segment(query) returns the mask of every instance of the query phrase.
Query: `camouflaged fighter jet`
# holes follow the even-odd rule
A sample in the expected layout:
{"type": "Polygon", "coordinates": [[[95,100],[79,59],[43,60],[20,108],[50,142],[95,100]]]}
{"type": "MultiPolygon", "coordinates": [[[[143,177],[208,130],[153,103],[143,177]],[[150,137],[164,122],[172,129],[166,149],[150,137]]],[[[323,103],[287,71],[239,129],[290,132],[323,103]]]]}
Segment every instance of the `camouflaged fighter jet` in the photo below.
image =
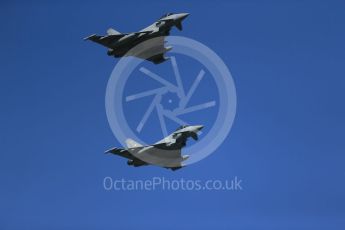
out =
{"type": "Polygon", "coordinates": [[[115,148],[109,149],[104,153],[111,153],[128,159],[127,164],[136,167],[147,165],[154,165],[162,167],[173,170],[173,171],[181,168],[184,166],[183,162],[188,159],[188,155],[181,155],[181,149],[186,146],[186,143],[189,137],[191,137],[195,140],[198,140],[198,132],[204,127],[200,125],[194,126],[185,125],[180,127],[174,132],[162,140],[152,145],[144,146],[130,139],[126,139],[127,149],[115,148]]]}
{"type": "Polygon", "coordinates": [[[169,35],[171,30],[173,26],[177,27],[180,30],[182,30],[182,21],[190,14],[186,13],[169,13],[162,16],[159,20],[155,22],[151,25],[143,29],[138,32],[126,33],[121,33],[110,27],[107,31],[107,35],[101,36],[94,34],[83,39],[86,40],[90,40],[94,42],[98,43],[108,48],[107,55],[116,57],[131,56],[135,56],[139,58],[145,59],[152,62],[156,64],[163,62],[169,58],[163,57],[166,52],[172,49],[172,47],[165,47],[164,45],[165,41],[164,38],[169,35]],[[127,52],[140,43],[148,40],[153,38],[158,38],[154,40],[154,49],[153,56],[145,54],[130,54],[127,52]]]}

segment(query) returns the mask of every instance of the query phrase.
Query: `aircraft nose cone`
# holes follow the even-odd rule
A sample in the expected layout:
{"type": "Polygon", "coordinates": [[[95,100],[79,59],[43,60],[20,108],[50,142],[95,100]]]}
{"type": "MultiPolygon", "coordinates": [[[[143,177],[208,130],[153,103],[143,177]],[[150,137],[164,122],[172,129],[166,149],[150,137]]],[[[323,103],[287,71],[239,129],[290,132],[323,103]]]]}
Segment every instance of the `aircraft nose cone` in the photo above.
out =
{"type": "Polygon", "coordinates": [[[190,13],[180,13],[176,15],[177,19],[180,20],[184,20],[189,14],[190,13]]]}
{"type": "Polygon", "coordinates": [[[197,129],[195,130],[199,131],[203,129],[203,126],[202,125],[198,125],[194,127],[197,129]]]}

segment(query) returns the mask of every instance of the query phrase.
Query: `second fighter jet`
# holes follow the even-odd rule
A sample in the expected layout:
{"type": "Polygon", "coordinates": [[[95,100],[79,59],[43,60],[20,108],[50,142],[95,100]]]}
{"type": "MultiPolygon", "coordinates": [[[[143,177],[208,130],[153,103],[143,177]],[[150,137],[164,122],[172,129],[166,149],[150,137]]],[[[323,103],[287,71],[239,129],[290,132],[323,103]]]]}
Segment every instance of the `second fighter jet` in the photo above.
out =
{"type": "Polygon", "coordinates": [[[107,31],[107,35],[102,36],[94,34],[87,37],[83,40],[90,40],[94,42],[98,43],[108,48],[107,55],[117,57],[130,56],[135,56],[139,58],[143,58],[156,64],[163,62],[168,59],[163,55],[173,47],[164,47],[164,37],[169,35],[171,30],[174,26],[181,30],[182,30],[182,21],[190,14],[186,13],[169,13],[162,16],[159,20],[155,22],[151,25],[137,32],[127,33],[121,33],[110,27],[107,31]],[[155,50],[153,56],[141,53],[139,54],[131,54],[127,52],[140,43],[148,40],[153,38],[157,38],[151,41],[155,42],[153,45],[155,50]]]}

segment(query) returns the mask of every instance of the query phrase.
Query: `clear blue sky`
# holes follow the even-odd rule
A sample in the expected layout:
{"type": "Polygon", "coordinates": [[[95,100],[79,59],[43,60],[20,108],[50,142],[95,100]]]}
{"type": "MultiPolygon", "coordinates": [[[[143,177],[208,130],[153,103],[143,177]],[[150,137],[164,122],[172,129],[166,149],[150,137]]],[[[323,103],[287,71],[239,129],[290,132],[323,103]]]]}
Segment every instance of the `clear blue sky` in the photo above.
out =
{"type": "Polygon", "coordinates": [[[1,1],[0,6],[0,65],[0,229],[163,229],[319,229],[345,229],[345,145],[344,138],[345,58],[344,1],[180,1],[1,1]],[[134,31],[146,26],[166,12],[189,12],[182,33],[174,29],[173,34],[193,38],[207,45],[219,55],[230,68],[236,85],[238,100],[237,116],[230,135],[219,149],[205,160],[179,171],[173,172],[155,167],[132,168],[127,166],[124,160],[101,154],[109,147],[119,145],[112,133],[107,122],[104,105],[105,86],[116,61],[108,57],[102,47],[81,40],[90,33],[101,33],[111,26],[121,31],[134,31]],[[140,179],[162,176],[168,178],[225,179],[237,176],[243,179],[244,190],[239,192],[213,191],[198,191],[111,192],[103,190],[102,181],[105,176],[117,178],[140,179]]]}

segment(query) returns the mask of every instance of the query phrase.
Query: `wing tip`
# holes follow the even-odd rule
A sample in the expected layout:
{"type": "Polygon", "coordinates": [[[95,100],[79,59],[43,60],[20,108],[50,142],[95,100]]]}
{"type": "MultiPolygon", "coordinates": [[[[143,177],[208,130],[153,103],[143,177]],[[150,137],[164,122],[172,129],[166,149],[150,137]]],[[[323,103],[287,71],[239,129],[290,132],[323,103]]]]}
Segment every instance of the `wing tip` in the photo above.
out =
{"type": "Polygon", "coordinates": [[[107,150],[103,153],[106,154],[111,153],[117,150],[117,148],[112,148],[107,150]]]}
{"type": "Polygon", "coordinates": [[[93,34],[88,36],[82,39],[85,40],[83,41],[90,40],[96,36],[96,34],[93,34]]]}

